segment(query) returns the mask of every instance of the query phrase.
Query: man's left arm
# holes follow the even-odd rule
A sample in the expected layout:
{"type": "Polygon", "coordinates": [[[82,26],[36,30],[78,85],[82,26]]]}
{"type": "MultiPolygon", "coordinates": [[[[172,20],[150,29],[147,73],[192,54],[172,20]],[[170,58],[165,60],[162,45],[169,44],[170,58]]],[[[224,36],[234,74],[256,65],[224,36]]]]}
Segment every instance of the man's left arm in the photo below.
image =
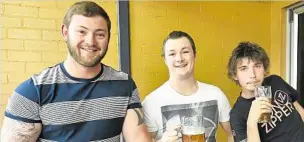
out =
{"type": "Polygon", "coordinates": [[[152,142],[152,139],[149,133],[148,132],[146,125],[144,124],[144,120],[143,113],[141,108],[133,108],[127,110],[127,114],[123,125],[123,134],[126,141],[127,142],[152,142]]]}
{"type": "Polygon", "coordinates": [[[296,109],[300,115],[304,123],[304,110],[302,106],[296,101],[293,103],[296,109]]]}
{"type": "Polygon", "coordinates": [[[223,128],[226,133],[228,138],[228,142],[234,142],[234,141],[231,129],[230,122],[228,121],[226,122],[220,122],[221,127],[223,128]]]}

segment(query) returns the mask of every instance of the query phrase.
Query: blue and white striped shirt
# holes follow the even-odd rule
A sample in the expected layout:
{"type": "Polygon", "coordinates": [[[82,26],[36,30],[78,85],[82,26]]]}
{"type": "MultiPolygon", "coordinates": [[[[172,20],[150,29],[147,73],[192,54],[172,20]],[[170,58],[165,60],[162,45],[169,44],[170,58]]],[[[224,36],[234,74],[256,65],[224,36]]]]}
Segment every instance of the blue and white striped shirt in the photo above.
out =
{"type": "Polygon", "coordinates": [[[82,142],[86,141],[103,142],[119,142],[124,120],[126,115],[127,109],[142,107],[140,101],[137,88],[133,80],[127,74],[115,70],[109,66],[103,65],[102,71],[95,77],[91,79],[85,79],[75,78],[69,75],[65,69],[62,63],[44,70],[39,74],[33,76],[18,86],[11,96],[6,109],[5,116],[17,120],[30,123],[42,123],[42,131],[39,137],[38,141],[65,141],[82,142]]]}

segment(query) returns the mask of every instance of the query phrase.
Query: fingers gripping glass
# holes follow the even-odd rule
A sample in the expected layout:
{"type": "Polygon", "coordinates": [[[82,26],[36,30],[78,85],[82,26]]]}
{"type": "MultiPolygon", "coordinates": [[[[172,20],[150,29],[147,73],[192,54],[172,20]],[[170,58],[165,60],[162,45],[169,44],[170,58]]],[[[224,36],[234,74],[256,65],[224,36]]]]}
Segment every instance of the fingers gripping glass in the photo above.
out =
{"type": "MultiPolygon", "coordinates": [[[[256,88],[254,92],[255,94],[255,98],[264,97],[266,97],[270,104],[272,100],[272,97],[271,86],[260,86],[256,88]]],[[[263,123],[270,122],[271,120],[271,112],[265,112],[267,113],[263,113],[260,115],[259,122],[259,123],[263,123]]]]}

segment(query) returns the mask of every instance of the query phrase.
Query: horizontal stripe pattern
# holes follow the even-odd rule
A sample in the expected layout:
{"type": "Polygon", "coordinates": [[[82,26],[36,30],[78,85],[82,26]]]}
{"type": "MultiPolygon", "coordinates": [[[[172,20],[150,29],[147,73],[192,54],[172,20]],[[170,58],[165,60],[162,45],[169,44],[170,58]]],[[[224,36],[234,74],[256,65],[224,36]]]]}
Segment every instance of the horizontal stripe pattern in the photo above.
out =
{"type": "Polygon", "coordinates": [[[42,106],[41,115],[41,119],[44,125],[61,125],[70,124],[89,121],[105,119],[110,119],[122,117],[125,117],[126,113],[127,103],[130,97],[105,97],[101,98],[88,100],[60,102],[56,103],[52,103],[42,106]]]}
{"type": "Polygon", "coordinates": [[[111,67],[107,66],[104,65],[103,67],[103,71],[102,75],[95,81],[102,81],[117,80],[128,80],[128,74],[125,73],[120,71],[117,71],[111,67]]]}
{"type": "Polygon", "coordinates": [[[40,108],[38,104],[26,98],[14,91],[11,96],[8,103],[6,110],[6,112],[11,114],[12,115],[28,119],[35,120],[40,120],[39,114],[39,110],[40,108]]]}
{"type": "MultiPolygon", "coordinates": [[[[73,80],[66,76],[63,72],[59,64],[54,67],[45,69],[41,73],[37,75],[33,75],[32,78],[34,80],[34,84],[36,85],[49,84],[53,84],[58,83],[56,84],[69,83],[81,83],[81,82],[73,80]]],[[[128,74],[125,73],[120,71],[117,71],[110,67],[104,65],[103,68],[103,72],[101,76],[99,78],[92,82],[102,81],[117,80],[128,80],[128,74]]]]}
{"type": "Polygon", "coordinates": [[[71,79],[64,75],[63,71],[61,69],[59,64],[54,67],[45,69],[41,73],[37,75],[33,75],[31,78],[33,79],[35,85],[49,84],[53,84],[58,83],[56,84],[69,83],[81,83],[76,81],[75,81],[71,79]]]}
{"type": "Polygon", "coordinates": [[[117,136],[110,138],[102,140],[89,141],[92,142],[120,142],[120,135],[117,135],[117,136]]]}
{"type": "Polygon", "coordinates": [[[136,103],[140,103],[139,92],[137,88],[132,91],[132,95],[129,102],[129,105],[132,104],[136,103]]]}
{"type": "MultiPolygon", "coordinates": [[[[119,135],[106,139],[102,140],[98,140],[90,141],[88,142],[120,142],[120,135],[119,135]]],[[[40,138],[39,141],[42,142],[56,142],[58,141],[49,140],[40,138]]]]}

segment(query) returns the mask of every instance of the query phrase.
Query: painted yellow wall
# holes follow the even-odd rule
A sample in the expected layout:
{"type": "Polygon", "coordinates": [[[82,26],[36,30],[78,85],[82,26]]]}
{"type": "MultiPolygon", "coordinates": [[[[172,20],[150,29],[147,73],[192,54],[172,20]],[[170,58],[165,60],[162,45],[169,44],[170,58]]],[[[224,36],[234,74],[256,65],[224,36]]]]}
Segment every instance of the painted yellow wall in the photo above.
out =
{"type": "MultiPolygon", "coordinates": [[[[1,0],[0,4],[1,26],[1,41],[0,51],[1,55],[0,62],[1,67],[0,68],[1,79],[0,86],[0,95],[1,99],[0,106],[0,128],[2,125],[2,121],[5,108],[7,103],[7,99],[18,84],[27,79],[34,73],[38,73],[43,69],[47,67],[63,61],[66,58],[67,50],[66,44],[61,37],[61,26],[62,20],[66,11],[75,1],[65,0],[66,1],[57,0],[59,1],[51,0],[21,1],[1,0]]],[[[109,47],[108,53],[103,62],[112,66],[118,69],[117,38],[117,34],[116,1],[107,1],[103,2],[96,0],[96,2],[102,6],[108,12],[112,22],[112,27],[111,41],[109,47]]]]}
{"type": "MultiPolygon", "coordinates": [[[[195,69],[195,76],[200,81],[210,83],[219,86],[226,94],[231,104],[234,103],[238,95],[238,87],[231,81],[227,77],[226,65],[232,50],[239,42],[244,40],[253,41],[258,43],[265,48],[268,53],[270,50],[270,41],[271,35],[270,28],[271,24],[270,17],[270,2],[179,2],[163,2],[159,1],[149,2],[137,2],[131,1],[130,6],[131,56],[131,63],[132,75],[139,87],[140,94],[142,99],[168,79],[168,71],[161,57],[162,40],[173,30],[180,30],[188,32],[194,39],[198,50],[195,69]]],[[[220,129],[217,138],[220,142],[226,141],[223,131],[220,129]]]]}
{"type": "Polygon", "coordinates": [[[296,1],[277,1],[271,2],[271,45],[270,54],[271,66],[270,71],[271,73],[281,75],[284,79],[286,76],[286,26],[286,22],[287,18],[286,11],[286,7],[290,5],[296,1]]]}
{"type": "MultiPolygon", "coordinates": [[[[168,79],[168,74],[167,69],[161,57],[162,40],[173,30],[182,30],[188,32],[194,39],[198,50],[195,69],[195,75],[198,80],[219,86],[226,94],[231,104],[235,102],[239,90],[237,86],[230,81],[227,77],[226,64],[232,49],[236,46],[239,41],[247,40],[256,42],[263,46],[270,55],[272,67],[269,71],[281,75],[285,69],[285,59],[282,58],[285,51],[284,42],[282,39],[284,37],[282,7],[289,5],[292,2],[180,2],[174,2],[148,1],[144,2],[136,1],[130,1],[131,63],[132,75],[138,85],[142,99],[168,79]]],[[[60,27],[62,19],[66,10],[74,1],[61,1],[57,0],[49,1],[5,1],[1,0],[0,5],[1,24],[0,69],[1,78],[0,85],[1,89],[0,94],[1,99],[0,106],[0,125],[2,125],[3,112],[7,103],[7,99],[14,88],[22,81],[26,79],[33,73],[37,73],[44,68],[64,60],[66,56],[66,46],[60,35],[60,27]]],[[[112,1],[101,2],[96,0],[109,14],[112,21],[112,30],[111,41],[108,53],[104,60],[105,63],[118,69],[117,40],[117,31],[116,2],[112,1]]],[[[218,142],[226,141],[223,131],[220,129],[218,135],[218,142]]]]}
{"type": "MultiPolygon", "coordinates": [[[[188,32],[194,39],[198,50],[195,69],[195,75],[198,80],[219,86],[226,94],[232,106],[238,96],[239,89],[234,83],[227,78],[227,71],[226,66],[232,49],[236,47],[237,43],[244,40],[256,42],[265,48],[270,57],[272,65],[270,69],[271,73],[282,75],[281,71],[286,69],[282,64],[282,60],[286,57],[280,55],[285,48],[282,40],[284,33],[282,18],[282,7],[289,5],[292,2],[222,2],[173,2],[175,1],[168,2],[154,1],[144,2],[132,1],[130,4],[130,20],[131,42],[131,63],[132,75],[138,86],[142,99],[168,79],[168,72],[161,56],[162,40],[173,30],[180,30],[188,32]]],[[[217,138],[221,142],[226,141],[225,136],[222,129],[220,129],[217,138]]]]}

